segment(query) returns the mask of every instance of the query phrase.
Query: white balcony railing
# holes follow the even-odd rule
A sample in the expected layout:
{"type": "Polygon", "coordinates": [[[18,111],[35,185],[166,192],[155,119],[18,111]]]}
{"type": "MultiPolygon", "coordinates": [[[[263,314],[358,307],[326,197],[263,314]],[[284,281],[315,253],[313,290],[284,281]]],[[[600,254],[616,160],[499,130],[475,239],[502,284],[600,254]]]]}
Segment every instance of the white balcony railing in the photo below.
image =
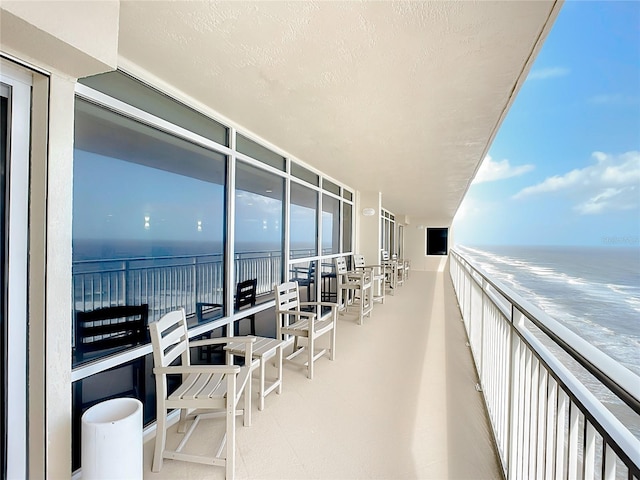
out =
{"type": "MultiPolygon", "coordinates": [[[[187,314],[195,314],[196,302],[223,303],[224,267],[222,254],[216,255],[198,255],[145,258],[110,259],[74,262],[73,269],[74,307],[76,311],[87,311],[110,306],[122,305],[149,304],[149,321],[153,321],[170,311],[180,308],[185,308],[187,314]]],[[[280,281],[282,265],[280,251],[241,252],[234,257],[235,277],[238,282],[252,278],[258,279],[257,288],[257,296],[272,292],[273,284],[280,281]]]]}
{"type": "Polygon", "coordinates": [[[639,377],[504,287],[495,283],[455,250],[450,254],[450,273],[462,315],[491,423],[499,456],[506,478],[603,479],[638,479],[640,475],[640,383],[639,377]],[[582,375],[590,375],[598,381],[606,395],[589,389],[578,379],[582,375]]]}
{"type": "MultiPolygon", "coordinates": [[[[187,315],[195,314],[197,302],[223,303],[224,267],[222,254],[172,256],[90,260],[73,262],[73,303],[75,311],[87,311],[111,306],[149,304],[149,321],[156,320],[166,313],[179,308],[185,308],[187,315]]],[[[281,282],[282,256],[279,250],[236,253],[234,257],[235,281],[239,282],[253,278],[257,279],[256,295],[271,294],[274,284],[281,282]]],[[[292,258],[304,258],[312,256],[315,252],[311,249],[292,249],[292,258]]],[[[329,253],[331,249],[323,249],[323,254],[329,253]]]]}

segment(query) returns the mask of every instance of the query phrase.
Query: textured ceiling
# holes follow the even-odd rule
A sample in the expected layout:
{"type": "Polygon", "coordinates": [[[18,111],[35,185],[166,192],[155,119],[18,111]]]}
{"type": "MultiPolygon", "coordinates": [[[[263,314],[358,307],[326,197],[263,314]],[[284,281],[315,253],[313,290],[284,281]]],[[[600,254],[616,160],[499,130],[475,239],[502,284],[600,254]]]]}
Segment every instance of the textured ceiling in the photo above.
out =
{"type": "Polygon", "coordinates": [[[425,2],[199,2],[121,1],[120,13],[119,55],[297,158],[358,190],[383,192],[383,206],[398,214],[449,221],[453,216],[514,95],[557,12],[556,1],[425,2]]]}

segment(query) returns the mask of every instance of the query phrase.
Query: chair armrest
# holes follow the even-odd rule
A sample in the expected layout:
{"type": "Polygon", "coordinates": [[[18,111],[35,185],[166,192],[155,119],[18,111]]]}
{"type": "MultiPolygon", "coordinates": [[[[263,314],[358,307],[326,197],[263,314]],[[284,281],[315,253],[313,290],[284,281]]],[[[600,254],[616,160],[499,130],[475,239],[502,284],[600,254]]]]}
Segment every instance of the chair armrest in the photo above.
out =
{"type": "Polygon", "coordinates": [[[300,302],[299,305],[302,306],[324,306],[333,308],[337,308],[340,306],[336,303],[330,302],[300,302]]]}
{"type": "Polygon", "coordinates": [[[179,366],[157,367],[152,368],[154,373],[167,374],[181,374],[196,373],[217,374],[236,374],[240,372],[240,366],[234,365],[217,365],[213,366],[203,365],[192,365],[188,366],[179,366]]]}
{"type": "MultiPolygon", "coordinates": [[[[292,315],[298,317],[312,317],[316,316],[316,313],[312,312],[301,311],[293,310],[281,310],[277,309],[276,312],[278,314],[283,314],[292,315]]],[[[301,302],[300,305],[304,305],[301,302]]]]}
{"type": "Polygon", "coordinates": [[[253,345],[257,339],[256,337],[244,336],[240,336],[236,337],[222,337],[192,341],[188,346],[192,347],[209,345],[216,344],[227,344],[231,342],[236,342],[245,343],[245,365],[251,365],[253,358],[253,345]]]}
{"type": "Polygon", "coordinates": [[[255,343],[257,337],[245,336],[239,336],[237,337],[219,337],[208,339],[197,340],[189,342],[189,347],[206,346],[204,345],[220,344],[232,342],[255,343]]]}

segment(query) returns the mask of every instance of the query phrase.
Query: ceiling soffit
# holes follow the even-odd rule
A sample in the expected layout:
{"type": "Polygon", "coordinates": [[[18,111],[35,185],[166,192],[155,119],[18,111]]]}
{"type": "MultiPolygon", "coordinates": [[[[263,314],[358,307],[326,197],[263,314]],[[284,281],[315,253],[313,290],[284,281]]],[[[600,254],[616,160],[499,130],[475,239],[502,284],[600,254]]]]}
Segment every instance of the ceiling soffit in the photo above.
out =
{"type": "Polygon", "coordinates": [[[559,8],[554,1],[478,2],[172,2],[125,1],[121,3],[119,53],[126,60],[258,136],[339,181],[362,191],[382,191],[384,206],[395,212],[423,218],[452,218],[511,101],[559,8]]]}

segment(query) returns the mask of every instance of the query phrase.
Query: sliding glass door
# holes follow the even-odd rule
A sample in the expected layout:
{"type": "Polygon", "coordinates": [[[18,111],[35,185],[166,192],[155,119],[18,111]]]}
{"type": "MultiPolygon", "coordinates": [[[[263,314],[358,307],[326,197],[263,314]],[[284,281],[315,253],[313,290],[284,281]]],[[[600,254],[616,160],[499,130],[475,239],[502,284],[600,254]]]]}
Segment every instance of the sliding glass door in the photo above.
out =
{"type": "Polygon", "coordinates": [[[0,347],[2,351],[0,374],[1,402],[0,427],[2,431],[1,464],[3,478],[26,478],[27,396],[27,242],[30,109],[31,75],[7,65],[3,61],[0,79],[0,231],[1,238],[0,259],[0,347]]]}

